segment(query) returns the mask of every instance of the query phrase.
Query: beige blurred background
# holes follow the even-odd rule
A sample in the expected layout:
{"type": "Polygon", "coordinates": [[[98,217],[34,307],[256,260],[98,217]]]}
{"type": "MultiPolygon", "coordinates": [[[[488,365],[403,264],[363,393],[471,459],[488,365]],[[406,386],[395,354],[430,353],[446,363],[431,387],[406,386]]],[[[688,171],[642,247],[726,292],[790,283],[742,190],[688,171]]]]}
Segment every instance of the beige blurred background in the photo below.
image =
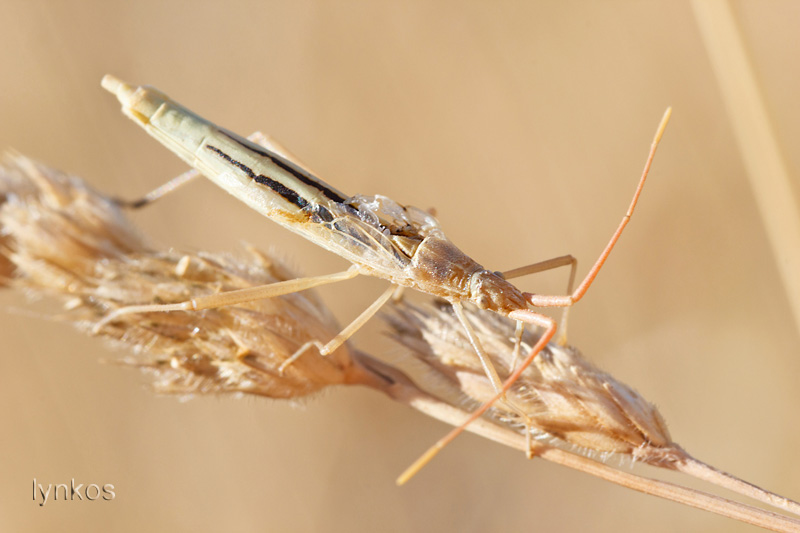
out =
{"type": "MultiPolygon", "coordinates": [[[[581,275],[597,257],[627,206],[658,120],[668,104],[675,112],[633,222],[597,282],[572,315],[570,338],[588,357],[659,406],[678,442],[702,460],[789,497],[800,499],[800,342],[771,250],[691,6],[684,2],[253,2],[107,1],[63,2],[0,0],[0,144],[76,174],[109,193],[134,198],[185,168],[120,114],[118,103],[98,86],[107,71],[134,82],[153,84],[209,118],[244,135],[258,128],[277,137],[326,180],[348,193],[383,193],[403,203],[435,208],[451,239],[485,266],[502,270],[570,252],[580,258],[581,275]]],[[[462,437],[406,487],[395,488],[394,477],[447,428],[367,390],[334,389],[299,406],[257,399],[199,398],[185,403],[152,395],[143,375],[97,361],[117,356],[109,347],[64,325],[21,313],[29,306],[21,295],[0,293],[2,349],[0,360],[0,528],[5,531],[87,530],[152,531],[742,531],[751,529],[726,519],[646,496],[522,455],[472,436],[462,437]],[[117,498],[110,502],[52,502],[42,509],[31,498],[32,478],[44,483],[113,483],[117,498]]],[[[243,242],[277,250],[310,275],[342,270],[344,262],[278,227],[203,181],[133,217],[164,246],[234,252],[243,242]]],[[[799,3],[789,1],[732,3],[789,170],[795,177],[800,167],[799,3]]],[[[378,296],[382,283],[361,279],[322,292],[343,323],[378,296]]],[[[376,320],[354,339],[358,346],[395,360],[403,354],[382,337],[383,325],[376,320]]],[[[561,292],[564,272],[523,279],[519,285],[535,292],[561,292]]]]}

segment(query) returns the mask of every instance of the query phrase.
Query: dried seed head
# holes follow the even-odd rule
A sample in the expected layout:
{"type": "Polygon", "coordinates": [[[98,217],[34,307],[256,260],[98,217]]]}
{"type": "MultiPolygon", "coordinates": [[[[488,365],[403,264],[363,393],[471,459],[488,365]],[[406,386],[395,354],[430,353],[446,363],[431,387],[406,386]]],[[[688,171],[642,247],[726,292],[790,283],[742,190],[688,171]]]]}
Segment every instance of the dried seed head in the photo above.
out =
{"type": "MultiPolygon", "coordinates": [[[[111,310],[135,304],[183,301],[202,294],[246,288],[297,277],[271,258],[252,249],[243,259],[222,255],[154,250],[146,244],[113,202],[101,196],[76,179],[17,155],[6,155],[0,165],[0,278],[6,284],[62,298],[68,311],[66,316],[88,332],[111,310]]],[[[307,341],[332,338],[340,330],[335,320],[310,290],[295,294],[241,305],[203,311],[122,315],[98,333],[134,348],[138,354],[123,361],[154,373],[156,389],[164,392],[181,393],[244,392],[278,398],[292,398],[312,393],[326,386],[346,382],[353,365],[347,345],[325,358],[312,348],[280,374],[277,367],[307,341]]]]}
{"type": "MultiPolygon", "coordinates": [[[[665,423],[655,407],[633,390],[591,364],[574,348],[550,344],[539,354],[506,397],[530,419],[527,423],[518,413],[498,402],[491,411],[494,417],[521,430],[529,423],[534,438],[556,440],[596,452],[625,454],[644,462],[661,464],[682,458],[684,453],[671,440],[665,423]]],[[[440,374],[445,375],[475,406],[489,401],[495,394],[461,325],[448,304],[422,308],[406,303],[397,303],[394,316],[389,317],[393,338],[410,349],[415,357],[425,361],[440,374]]],[[[487,353],[502,377],[510,374],[514,344],[514,323],[496,314],[465,306],[465,311],[487,353]]],[[[523,339],[522,354],[528,353],[538,338],[537,332],[526,331],[523,339]]]]}
{"type": "MultiPolygon", "coordinates": [[[[17,155],[6,155],[0,162],[0,285],[22,288],[33,294],[50,294],[65,300],[66,316],[91,334],[100,320],[112,309],[145,302],[183,300],[195,295],[285,280],[295,276],[270,258],[251,249],[248,259],[235,259],[227,256],[153,251],[127,222],[114,203],[87,188],[82,182],[17,155]]],[[[276,369],[307,340],[328,340],[340,330],[333,319],[309,290],[293,295],[198,313],[172,313],[128,314],[99,329],[101,335],[133,348],[138,354],[125,361],[154,373],[157,390],[175,393],[248,393],[280,398],[298,397],[338,383],[367,385],[432,416],[456,425],[464,413],[425,393],[394,368],[344,346],[327,358],[311,351],[292,364],[283,376],[276,369]]],[[[538,358],[508,396],[528,416],[523,422],[518,412],[497,404],[493,412],[508,428],[477,420],[470,427],[487,437],[517,446],[521,438],[512,431],[525,427],[534,435],[601,452],[617,452],[645,462],[682,471],[798,514],[800,505],[718,471],[691,458],[671,441],[659,413],[636,393],[583,360],[577,350],[550,345],[538,358]]],[[[396,302],[397,315],[391,319],[395,338],[410,348],[415,358],[432,368],[438,380],[478,404],[494,396],[461,327],[448,307],[421,309],[396,302]]],[[[494,314],[465,309],[496,367],[507,376],[513,343],[512,324],[494,314]]],[[[606,466],[577,461],[571,454],[550,447],[538,449],[542,457],[642,490],[687,503],[692,502],[673,485],[661,487],[658,482],[605,471],[606,466]]],[[[717,505],[715,511],[770,527],[777,515],[756,516],[753,508],[731,510],[717,505]]],[[[527,350],[537,339],[530,331],[524,338],[527,350]]]]}

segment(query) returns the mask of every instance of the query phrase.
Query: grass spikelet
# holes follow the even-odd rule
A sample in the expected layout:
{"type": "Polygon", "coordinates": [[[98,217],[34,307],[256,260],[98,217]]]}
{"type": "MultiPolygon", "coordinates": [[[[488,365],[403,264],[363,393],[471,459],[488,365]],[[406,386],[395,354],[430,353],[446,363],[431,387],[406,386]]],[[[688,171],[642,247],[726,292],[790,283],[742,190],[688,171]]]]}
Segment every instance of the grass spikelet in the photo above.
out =
{"type": "MultiPolygon", "coordinates": [[[[576,348],[551,343],[536,358],[507,396],[530,418],[526,423],[515,411],[498,404],[493,407],[492,414],[501,421],[523,430],[529,425],[534,438],[547,440],[553,438],[570,445],[596,452],[624,454],[636,460],[658,464],[683,458],[683,451],[673,443],[663,419],[658,410],[635,391],[587,361],[576,348]]],[[[423,360],[453,381],[454,386],[465,394],[470,405],[475,407],[491,399],[495,393],[480,366],[463,328],[449,306],[419,307],[406,303],[396,305],[397,313],[389,319],[393,329],[392,336],[414,352],[414,356],[423,360]]],[[[479,335],[481,342],[501,376],[510,374],[514,344],[514,325],[492,313],[465,306],[465,312],[479,335]]],[[[527,330],[523,338],[523,353],[530,350],[538,339],[538,332],[527,330]]]]}
{"type": "MultiPolygon", "coordinates": [[[[143,303],[184,301],[190,297],[293,279],[295,275],[269,256],[250,248],[242,257],[201,252],[185,253],[154,248],[126,219],[116,203],[92,190],[79,180],[15,154],[0,159],[0,286],[22,290],[33,296],[52,296],[65,305],[58,318],[73,322],[87,334],[101,336],[132,352],[121,361],[152,374],[157,391],[187,395],[233,393],[296,399],[335,384],[362,384],[450,425],[459,426],[473,408],[494,395],[457,320],[446,307],[417,307],[401,302],[394,303],[396,313],[390,319],[394,337],[429,369],[420,381],[449,385],[449,400],[425,392],[399,370],[346,344],[326,358],[311,349],[281,373],[280,365],[308,340],[328,341],[341,330],[333,317],[312,291],[199,312],[120,314],[112,324],[102,320],[117,308],[143,303]]],[[[684,473],[799,515],[800,504],[763,490],[694,460],[673,442],[658,411],[634,391],[587,362],[576,349],[551,345],[530,366],[509,396],[523,408],[528,420],[520,420],[518,413],[496,405],[492,417],[475,420],[466,430],[519,450],[528,451],[526,430],[532,430],[536,457],[582,471],[626,487],[778,531],[800,531],[800,521],[685,487],[631,474],[584,456],[587,449],[603,456],[612,453],[684,473]]],[[[498,315],[467,309],[468,316],[499,371],[507,375],[511,367],[513,329],[498,315]]],[[[536,341],[536,331],[524,335],[525,350],[536,341]]]]}
{"type": "MultiPolygon", "coordinates": [[[[243,257],[203,253],[187,253],[153,249],[127,222],[116,205],[79,181],[20,156],[7,156],[0,171],[4,202],[0,210],[2,249],[0,267],[6,282],[32,292],[50,294],[63,300],[69,312],[67,316],[88,333],[111,310],[138,302],[177,301],[194,295],[233,290],[295,278],[291,272],[269,257],[251,248],[243,257]]],[[[333,337],[339,330],[336,321],[311,292],[306,291],[277,298],[194,313],[177,312],[124,315],[112,324],[103,325],[99,335],[131,346],[138,355],[123,361],[151,372],[158,391],[181,394],[243,392],[276,398],[293,398],[313,393],[326,386],[346,382],[353,363],[347,346],[324,358],[311,351],[280,374],[276,368],[307,340],[333,337]]]]}

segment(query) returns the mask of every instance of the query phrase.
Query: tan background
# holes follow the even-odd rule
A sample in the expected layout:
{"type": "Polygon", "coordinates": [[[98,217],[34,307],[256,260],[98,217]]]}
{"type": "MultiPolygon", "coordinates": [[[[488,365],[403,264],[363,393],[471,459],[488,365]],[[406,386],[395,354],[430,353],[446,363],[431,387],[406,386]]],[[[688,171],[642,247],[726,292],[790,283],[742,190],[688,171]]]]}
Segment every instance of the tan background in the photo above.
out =
{"type": "MultiPolygon", "coordinates": [[[[247,2],[224,8],[220,2],[56,2],[0,0],[0,146],[10,146],[52,165],[76,173],[106,191],[132,198],[184,169],[180,162],[123,118],[114,99],[98,87],[103,73],[157,86],[199,112],[242,134],[260,128],[281,140],[326,179],[348,193],[384,193],[404,203],[435,208],[453,241],[490,268],[504,269],[566,253],[577,255],[584,270],[596,258],[627,205],[658,119],[668,103],[676,110],[637,215],[598,282],[573,315],[571,340],[596,362],[658,404],[678,442],[701,459],[789,497],[800,498],[800,343],[693,13],[685,2],[247,2]]],[[[97,363],[114,355],[102,342],[85,338],[64,325],[19,314],[25,298],[2,293],[0,380],[0,529],[5,531],[94,530],[248,531],[518,531],[734,531],[750,529],[719,517],[644,496],[541,461],[527,462],[521,455],[471,436],[463,437],[406,488],[394,487],[395,476],[446,428],[366,390],[333,390],[297,409],[282,402],[202,398],[187,403],[152,396],[136,372],[97,363]],[[31,499],[32,477],[44,483],[114,483],[118,497],[112,502],[54,502],[41,509],[31,499]]],[[[165,245],[232,251],[243,241],[277,249],[310,274],[337,271],[344,263],[246,209],[205,182],[134,216],[165,245]]],[[[790,172],[798,176],[800,131],[798,39],[800,3],[733,2],[790,172]]],[[[374,280],[359,280],[323,292],[343,322],[364,308],[382,289],[374,280]]],[[[359,346],[396,358],[377,321],[355,339],[359,346]]],[[[560,291],[564,273],[521,280],[527,290],[560,291]]]]}

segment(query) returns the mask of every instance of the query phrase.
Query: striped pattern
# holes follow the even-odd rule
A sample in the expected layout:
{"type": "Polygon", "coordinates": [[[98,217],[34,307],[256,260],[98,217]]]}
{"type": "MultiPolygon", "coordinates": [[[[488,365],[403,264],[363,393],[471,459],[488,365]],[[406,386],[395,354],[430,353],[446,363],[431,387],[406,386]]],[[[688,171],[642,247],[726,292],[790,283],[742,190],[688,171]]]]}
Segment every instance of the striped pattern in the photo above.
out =
{"type": "Polygon", "coordinates": [[[324,196],[333,201],[340,203],[344,203],[346,199],[328,185],[310,174],[298,168],[290,162],[260,147],[254,143],[244,141],[237,136],[232,135],[221,129],[220,132],[236,142],[241,146],[269,160],[283,170],[287,172],[303,183],[320,191],[324,196]]]}
{"type": "Polygon", "coordinates": [[[295,191],[276,180],[268,177],[262,174],[256,174],[252,169],[230,156],[220,149],[209,144],[204,147],[217,154],[224,160],[235,167],[241,170],[256,182],[267,187],[301,209],[306,208],[310,203],[303,198],[295,191]]]}

